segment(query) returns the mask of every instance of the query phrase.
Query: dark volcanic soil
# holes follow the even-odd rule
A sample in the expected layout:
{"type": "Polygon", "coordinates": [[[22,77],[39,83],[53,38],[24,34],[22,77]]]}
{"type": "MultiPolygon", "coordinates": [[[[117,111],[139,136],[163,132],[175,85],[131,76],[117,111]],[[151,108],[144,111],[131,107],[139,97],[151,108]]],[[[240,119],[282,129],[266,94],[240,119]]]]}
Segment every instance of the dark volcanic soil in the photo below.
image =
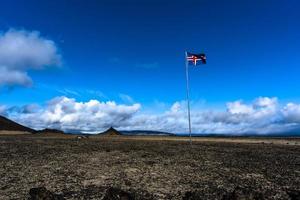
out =
{"type": "Polygon", "coordinates": [[[238,199],[300,199],[300,146],[267,144],[250,144],[201,142],[193,144],[191,149],[187,142],[155,141],[134,141],[110,138],[89,139],[78,141],[74,139],[53,139],[18,137],[0,137],[0,199],[28,199],[30,188],[32,193],[40,192],[34,188],[43,187],[54,194],[65,199],[113,199],[125,195],[123,199],[221,199],[225,200],[238,199]]]}

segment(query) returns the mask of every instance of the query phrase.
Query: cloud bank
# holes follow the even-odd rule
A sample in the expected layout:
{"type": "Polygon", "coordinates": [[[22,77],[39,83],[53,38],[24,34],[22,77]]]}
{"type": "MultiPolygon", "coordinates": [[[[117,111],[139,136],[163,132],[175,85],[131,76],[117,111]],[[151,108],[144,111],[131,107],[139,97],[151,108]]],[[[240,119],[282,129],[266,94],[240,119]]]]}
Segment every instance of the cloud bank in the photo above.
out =
{"type": "MultiPolygon", "coordinates": [[[[168,109],[158,114],[144,114],[141,105],[137,103],[131,105],[117,104],[113,101],[101,102],[97,100],[92,100],[85,102],[81,102],[63,96],[57,97],[49,101],[44,105],[27,105],[20,107],[8,107],[4,105],[0,106],[0,113],[4,114],[9,117],[19,122],[35,129],[52,128],[60,129],[71,132],[99,132],[111,126],[123,130],[131,130],[135,129],[146,130],[155,130],[179,133],[187,133],[187,127],[186,106],[184,101],[176,102],[168,109]]],[[[277,98],[259,97],[252,102],[247,104],[240,100],[232,102],[227,102],[225,110],[192,110],[193,133],[245,134],[249,133],[256,134],[283,133],[295,132],[300,130],[300,104],[290,103],[281,106],[277,98]]]]}
{"type": "Polygon", "coordinates": [[[140,108],[140,104],[126,105],[117,105],[114,101],[100,102],[96,100],[91,100],[87,102],[78,102],[74,99],[61,96],[63,97],[57,97],[47,102],[45,106],[43,107],[28,105],[10,112],[10,116],[17,121],[37,129],[50,128],[54,128],[69,131],[95,132],[111,126],[118,127],[122,127],[140,108]]]}
{"type": "Polygon", "coordinates": [[[28,70],[39,70],[43,69],[48,66],[53,66],[61,64],[61,56],[58,54],[56,44],[52,41],[41,37],[39,32],[35,31],[30,32],[30,31],[11,29],[4,33],[0,33],[0,85],[7,85],[12,86],[16,85],[25,86],[29,86],[32,84],[32,80],[28,75],[28,70]]]}

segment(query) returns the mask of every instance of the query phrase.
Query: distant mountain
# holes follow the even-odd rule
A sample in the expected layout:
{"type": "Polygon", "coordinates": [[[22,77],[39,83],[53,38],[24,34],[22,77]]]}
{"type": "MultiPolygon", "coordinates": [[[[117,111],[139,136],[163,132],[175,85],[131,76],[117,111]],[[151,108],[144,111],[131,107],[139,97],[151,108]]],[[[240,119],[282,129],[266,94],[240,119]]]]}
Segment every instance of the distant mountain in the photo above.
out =
{"type": "Polygon", "coordinates": [[[51,129],[47,128],[45,129],[36,131],[34,132],[39,134],[44,133],[51,133],[64,134],[64,131],[59,130],[55,129],[51,129]]]}
{"type": "Polygon", "coordinates": [[[6,118],[7,117],[0,116],[0,131],[6,130],[7,131],[21,131],[28,132],[32,133],[36,131],[32,129],[17,123],[11,120],[6,118]]]}
{"type": "Polygon", "coordinates": [[[98,134],[99,135],[114,136],[118,135],[122,135],[123,134],[112,127],[110,127],[110,128],[103,132],[98,134]]]}
{"type": "Polygon", "coordinates": [[[157,136],[175,136],[175,134],[166,132],[157,131],[141,130],[132,130],[128,131],[122,131],[121,130],[122,134],[127,135],[142,135],[157,136]]]}

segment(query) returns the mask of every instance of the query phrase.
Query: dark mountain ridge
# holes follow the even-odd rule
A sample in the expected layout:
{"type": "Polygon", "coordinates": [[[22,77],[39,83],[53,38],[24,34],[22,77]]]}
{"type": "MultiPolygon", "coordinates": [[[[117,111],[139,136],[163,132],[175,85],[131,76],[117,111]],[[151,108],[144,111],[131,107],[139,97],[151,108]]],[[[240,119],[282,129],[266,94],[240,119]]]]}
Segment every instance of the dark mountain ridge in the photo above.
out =
{"type": "Polygon", "coordinates": [[[34,132],[39,134],[46,133],[51,133],[64,134],[64,131],[63,131],[56,129],[52,129],[47,128],[40,130],[34,132]]]}
{"type": "Polygon", "coordinates": [[[32,129],[15,122],[3,116],[0,116],[0,131],[21,131],[28,132],[32,133],[36,131],[32,129]]]}

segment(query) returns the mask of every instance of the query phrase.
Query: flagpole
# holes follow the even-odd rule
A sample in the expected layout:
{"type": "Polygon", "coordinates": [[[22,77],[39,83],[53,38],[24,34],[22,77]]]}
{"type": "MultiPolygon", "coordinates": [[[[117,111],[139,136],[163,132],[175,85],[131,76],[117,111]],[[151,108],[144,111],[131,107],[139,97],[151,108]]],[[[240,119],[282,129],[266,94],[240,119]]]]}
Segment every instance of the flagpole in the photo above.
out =
{"type": "Polygon", "coordinates": [[[188,120],[189,130],[189,134],[190,144],[192,144],[191,128],[190,110],[190,106],[189,93],[189,80],[188,65],[187,55],[187,51],[185,51],[185,55],[186,67],[186,88],[187,94],[186,92],[187,97],[187,101],[188,113],[188,120]]]}

